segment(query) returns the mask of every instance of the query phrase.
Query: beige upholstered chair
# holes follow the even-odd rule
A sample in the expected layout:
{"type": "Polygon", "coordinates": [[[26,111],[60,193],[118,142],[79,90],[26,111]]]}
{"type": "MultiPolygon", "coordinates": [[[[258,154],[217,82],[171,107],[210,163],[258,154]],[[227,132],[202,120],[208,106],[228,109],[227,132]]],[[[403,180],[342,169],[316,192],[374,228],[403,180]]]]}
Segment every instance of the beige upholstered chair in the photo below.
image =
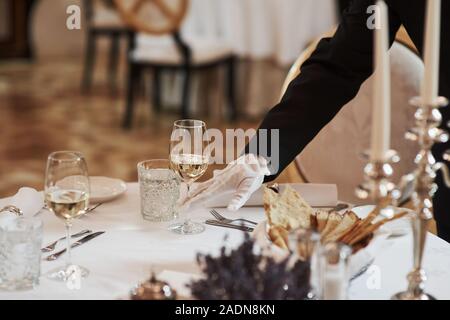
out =
{"type": "MultiPolygon", "coordinates": [[[[357,96],[343,108],[333,121],[326,126],[297,158],[295,163],[303,180],[307,182],[322,183],[336,183],[338,187],[340,200],[351,202],[357,204],[362,202],[354,194],[355,187],[363,181],[363,168],[366,162],[360,157],[361,153],[370,147],[372,96],[372,78],[369,78],[363,85],[357,96]]],[[[417,152],[416,145],[405,140],[403,135],[413,124],[413,116],[415,109],[409,105],[409,99],[419,93],[420,84],[423,65],[413,46],[406,45],[411,41],[402,34],[400,39],[395,42],[390,52],[391,60],[392,92],[392,147],[398,151],[402,158],[401,163],[395,166],[395,179],[406,173],[410,172],[414,168],[413,159],[417,152]]],[[[314,42],[299,58],[292,68],[286,81],[283,93],[289,83],[299,72],[299,68],[316,47],[318,42],[314,42]]]]}
{"type": "Polygon", "coordinates": [[[202,14],[202,10],[193,10],[195,5],[205,9],[205,12],[214,12],[214,9],[208,10],[208,6],[212,6],[216,0],[159,0],[145,1],[133,11],[133,7],[121,6],[119,1],[114,0],[125,21],[138,32],[135,42],[128,55],[129,74],[126,110],[123,125],[126,129],[131,127],[133,118],[136,90],[144,72],[153,71],[153,107],[158,113],[161,108],[161,84],[160,77],[162,72],[175,71],[182,75],[181,94],[181,118],[189,118],[191,85],[193,77],[200,72],[221,68],[225,69],[224,77],[227,85],[224,89],[224,94],[228,101],[230,119],[235,119],[237,115],[234,82],[235,57],[230,47],[223,39],[211,32],[216,28],[214,19],[207,19],[208,15],[202,14]],[[166,10],[176,12],[178,14],[165,14],[166,10]],[[196,29],[202,31],[197,33],[196,29]]]}

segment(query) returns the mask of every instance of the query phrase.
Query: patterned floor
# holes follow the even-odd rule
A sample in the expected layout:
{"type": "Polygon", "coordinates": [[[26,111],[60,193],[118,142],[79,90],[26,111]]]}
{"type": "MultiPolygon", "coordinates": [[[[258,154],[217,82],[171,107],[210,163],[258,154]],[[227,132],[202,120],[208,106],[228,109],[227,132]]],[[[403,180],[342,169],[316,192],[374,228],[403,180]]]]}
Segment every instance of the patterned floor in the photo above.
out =
{"type": "MultiPolygon", "coordinates": [[[[136,162],[146,159],[167,157],[168,149],[167,143],[173,121],[179,116],[174,112],[165,112],[159,116],[152,114],[146,102],[142,100],[138,107],[134,129],[128,132],[121,130],[120,124],[124,103],[122,95],[114,97],[110,95],[109,90],[100,83],[94,89],[92,95],[84,96],[80,93],[79,82],[81,71],[81,64],[75,61],[55,61],[31,64],[7,62],[0,65],[0,197],[11,195],[21,186],[31,186],[39,189],[43,187],[44,172],[47,155],[56,150],[79,150],[85,154],[91,175],[103,175],[117,177],[129,181],[136,181],[136,162]]],[[[270,107],[278,93],[285,70],[273,69],[259,69],[255,77],[259,78],[266,72],[276,72],[268,84],[272,93],[271,98],[265,98],[264,108],[270,107]]],[[[210,115],[207,119],[209,127],[217,127],[222,129],[236,127],[247,128],[257,126],[262,116],[232,124],[223,123],[220,117],[210,115]]],[[[255,98],[261,98],[260,94],[254,93],[255,98]]],[[[201,114],[195,116],[204,118],[201,114]]]]}

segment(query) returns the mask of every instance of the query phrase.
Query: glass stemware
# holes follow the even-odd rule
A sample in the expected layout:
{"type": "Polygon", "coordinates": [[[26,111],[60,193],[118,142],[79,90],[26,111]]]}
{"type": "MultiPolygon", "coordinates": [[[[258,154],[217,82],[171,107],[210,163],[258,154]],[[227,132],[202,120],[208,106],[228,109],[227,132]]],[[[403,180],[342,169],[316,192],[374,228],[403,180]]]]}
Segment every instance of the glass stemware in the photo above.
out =
{"type": "MultiPolygon", "coordinates": [[[[209,161],[209,156],[207,153],[207,144],[208,140],[207,136],[206,125],[203,121],[195,120],[179,120],[174,123],[170,145],[170,161],[172,169],[176,172],[180,179],[186,183],[187,187],[187,195],[189,195],[192,184],[206,172],[209,161]]],[[[205,228],[203,224],[194,222],[187,216],[184,222],[178,223],[170,226],[170,230],[176,233],[189,235],[203,232],[205,228]]]]}
{"type": "Polygon", "coordinates": [[[63,220],[65,224],[67,245],[66,260],[65,265],[49,272],[48,277],[53,280],[62,281],[67,281],[75,276],[86,277],[88,274],[88,269],[72,264],[71,259],[71,228],[73,220],[85,214],[89,204],[90,187],[87,167],[85,159],[81,153],[70,151],[59,151],[49,155],[47,163],[45,183],[45,202],[50,211],[63,220]]]}

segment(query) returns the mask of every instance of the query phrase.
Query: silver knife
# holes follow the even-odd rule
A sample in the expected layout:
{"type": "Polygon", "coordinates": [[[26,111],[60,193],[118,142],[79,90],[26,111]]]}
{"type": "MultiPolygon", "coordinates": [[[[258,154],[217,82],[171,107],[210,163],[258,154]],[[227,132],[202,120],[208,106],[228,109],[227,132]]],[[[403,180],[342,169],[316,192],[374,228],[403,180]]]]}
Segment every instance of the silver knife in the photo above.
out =
{"type": "Polygon", "coordinates": [[[204,222],[208,225],[212,225],[212,226],[229,228],[238,230],[246,232],[251,232],[255,229],[250,227],[245,226],[230,224],[231,223],[226,223],[215,220],[207,220],[204,222]]]}
{"type": "MultiPolygon", "coordinates": [[[[104,231],[99,231],[101,232],[96,232],[86,236],[75,242],[71,245],[71,249],[75,248],[105,233],[104,231]]],[[[49,261],[53,261],[57,259],[67,251],[67,249],[64,249],[60,251],[51,255],[47,256],[44,260],[49,261]]]]}

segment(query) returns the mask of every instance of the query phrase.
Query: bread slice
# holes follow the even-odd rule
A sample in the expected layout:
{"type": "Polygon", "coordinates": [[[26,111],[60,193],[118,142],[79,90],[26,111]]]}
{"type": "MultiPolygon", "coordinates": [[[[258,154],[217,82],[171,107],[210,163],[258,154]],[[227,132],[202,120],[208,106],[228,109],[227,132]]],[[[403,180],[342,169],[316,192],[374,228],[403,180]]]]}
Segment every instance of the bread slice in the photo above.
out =
{"type": "Polygon", "coordinates": [[[311,213],[310,220],[310,228],[313,230],[317,230],[318,224],[317,218],[317,214],[315,211],[312,215],[311,213]]]}
{"type": "Polygon", "coordinates": [[[264,197],[264,205],[267,217],[270,225],[281,226],[287,230],[292,230],[300,227],[305,228],[310,228],[311,224],[311,217],[314,213],[314,211],[291,186],[287,186],[281,194],[277,194],[272,190],[265,188],[264,197]]]}
{"type": "Polygon", "coordinates": [[[321,210],[316,212],[317,229],[316,230],[320,233],[323,231],[328,221],[329,213],[329,212],[321,210]]]}
{"type": "Polygon", "coordinates": [[[359,219],[357,215],[351,211],[347,211],[344,215],[340,223],[330,232],[324,237],[322,238],[323,243],[334,242],[338,241],[339,238],[352,228],[359,219]]]}
{"type": "Polygon", "coordinates": [[[268,221],[269,225],[274,225],[274,224],[271,217],[272,204],[276,203],[278,201],[279,195],[279,194],[272,189],[267,187],[264,188],[263,200],[265,213],[268,221]]]}
{"type": "Polygon", "coordinates": [[[282,249],[286,250],[290,249],[288,247],[288,236],[289,232],[287,230],[280,226],[271,226],[268,233],[269,237],[274,244],[282,249]]]}
{"type": "Polygon", "coordinates": [[[327,236],[327,235],[331,233],[341,222],[343,218],[339,213],[335,212],[334,212],[329,213],[327,224],[321,233],[322,242],[327,236]]]}

